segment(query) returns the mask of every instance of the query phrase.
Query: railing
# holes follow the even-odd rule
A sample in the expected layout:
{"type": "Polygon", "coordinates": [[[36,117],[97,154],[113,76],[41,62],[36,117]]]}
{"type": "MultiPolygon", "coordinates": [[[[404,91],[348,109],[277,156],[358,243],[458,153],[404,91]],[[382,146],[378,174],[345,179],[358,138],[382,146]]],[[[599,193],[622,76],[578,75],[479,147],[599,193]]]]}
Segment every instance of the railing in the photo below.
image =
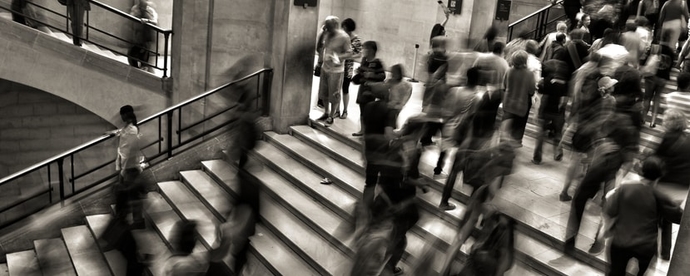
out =
{"type": "MultiPolygon", "coordinates": [[[[86,11],[84,19],[84,26],[83,33],[79,35],[82,40],[122,56],[126,56],[131,63],[138,62],[143,66],[159,69],[163,72],[163,77],[167,77],[169,68],[168,59],[170,53],[171,37],[174,31],[167,29],[163,29],[155,25],[148,23],[142,23],[140,19],[120,10],[95,0],[89,0],[91,9],[86,11]],[[122,37],[127,35],[132,36],[133,32],[125,32],[119,35],[116,33],[122,33],[122,25],[118,24],[102,24],[105,26],[95,26],[91,19],[91,14],[103,14],[99,9],[110,15],[114,15],[124,20],[116,21],[121,23],[122,21],[132,24],[140,24],[144,26],[146,32],[155,33],[155,36],[148,49],[139,48],[149,54],[149,59],[145,60],[129,52],[133,47],[141,44],[131,39],[122,37]],[[99,35],[93,35],[94,32],[99,35]]],[[[67,15],[67,6],[59,6],[65,9],[64,13],[32,2],[26,2],[37,9],[35,14],[41,16],[32,16],[19,11],[14,11],[5,7],[0,6],[0,8],[7,10],[14,15],[20,15],[40,25],[74,36],[71,26],[71,20],[67,15]],[[63,26],[60,22],[65,22],[63,26]]],[[[56,0],[50,3],[57,3],[56,0]]],[[[117,22],[114,20],[108,22],[117,22]]]]}
{"type": "MultiPolygon", "coordinates": [[[[268,100],[271,87],[273,69],[264,68],[238,80],[231,82],[182,102],[141,120],[138,124],[143,141],[142,151],[151,167],[193,146],[194,141],[200,143],[204,137],[217,134],[230,128],[232,123],[238,118],[237,114],[231,111],[238,107],[238,93],[232,93],[238,89],[247,94],[248,99],[245,103],[255,103],[255,109],[264,115],[268,115],[268,100]]],[[[114,134],[107,134],[13,174],[0,180],[0,194],[9,187],[19,188],[25,195],[13,200],[0,203],[0,228],[13,223],[57,202],[61,202],[103,183],[114,183],[117,179],[118,174],[115,170],[116,139],[114,134]]]]}
{"type": "Polygon", "coordinates": [[[536,40],[541,40],[548,32],[550,26],[554,25],[559,21],[567,18],[565,14],[562,14],[554,18],[550,18],[552,9],[562,4],[564,0],[558,0],[514,22],[509,24],[508,29],[508,41],[512,40],[515,32],[521,29],[530,30],[529,35],[536,40]]]}

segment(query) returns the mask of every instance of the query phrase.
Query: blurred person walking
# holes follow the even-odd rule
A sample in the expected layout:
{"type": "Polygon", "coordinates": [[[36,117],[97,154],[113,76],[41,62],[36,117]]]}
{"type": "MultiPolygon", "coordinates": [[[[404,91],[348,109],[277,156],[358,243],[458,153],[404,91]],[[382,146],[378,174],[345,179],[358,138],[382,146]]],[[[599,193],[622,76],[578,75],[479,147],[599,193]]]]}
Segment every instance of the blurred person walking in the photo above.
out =
{"type": "Polygon", "coordinates": [[[513,67],[506,73],[505,84],[506,90],[503,97],[503,108],[504,112],[503,119],[504,124],[509,122],[511,124],[506,126],[508,130],[507,135],[521,145],[524,132],[532,103],[532,97],[535,93],[536,87],[535,79],[533,73],[527,67],[528,54],[524,51],[517,51],[513,57],[513,67]]]}
{"type": "Polygon", "coordinates": [[[370,86],[371,84],[380,83],[384,81],[386,77],[384,66],[381,60],[376,57],[378,50],[378,44],[374,41],[367,41],[362,44],[363,56],[360,67],[357,69],[357,73],[353,79],[353,83],[360,85],[358,92],[356,101],[360,108],[361,112],[360,119],[360,131],[352,134],[354,136],[362,136],[364,124],[362,123],[364,119],[364,112],[362,111],[367,104],[376,100],[377,99],[384,99],[388,96],[375,95],[374,92],[370,86]]]}
{"type": "Polygon", "coordinates": [[[152,2],[149,0],[138,0],[132,8],[129,14],[140,19],[141,24],[134,23],[133,28],[133,40],[134,44],[130,49],[128,53],[129,64],[134,67],[140,68],[154,74],[153,66],[152,68],[150,64],[151,49],[152,43],[156,40],[157,32],[146,24],[157,25],[158,23],[158,15],[152,6],[152,2]]]}
{"type": "Polygon", "coordinates": [[[666,196],[656,191],[653,187],[663,175],[663,161],[654,157],[645,160],[642,166],[642,179],[631,183],[625,183],[616,189],[608,196],[603,210],[614,222],[610,230],[612,237],[609,253],[610,269],[607,275],[612,276],[619,276],[626,275],[629,260],[633,258],[637,259],[638,265],[638,276],[643,276],[656,252],[658,235],[658,226],[661,219],[679,223],[682,216],[682,210],[678,203],[674,202],[666,196]]]}
{"type": "Polygon", "coordinates": [[[687,7],[686,0],[668,0],[663,5],[660,11],[658,25],[660,25],[661,34],[667,32],[669,37],[668,38],[667,45],[671,47],[674,51],[679,47],[678,42],[683,34],[687,37],[688,29],[688,20],[690,19],[690,15],[687,7]]]}
{"type": "Polygon", "coordinates": [[[642,114],[645,121],[651,106],[652,111],[650,124],[650,128],[656,127],[656,119],[659,111],[661,96],[666,83],[670,78],[674,62],[675,52],[669,43],[671,32],[664,32],[661,36],[661,43],[657,46],[652,48],[652,55],[649,59],[645,67],[651,67],[650,69],[644,68],[642,71],[645,78],[645,89],[642,114]],[[650,102],[654,102],[652,107],[650,102]]]}
{"type": "Polygon", "coordinates": [[[73,43],[76,46],[82,46],[81,40],[83,36],[84,19],[86,11],[91,10],[89,0],[66,0],[67,8],[67,13],[70,20],[71,24],[73,43]]]}
{"type": "Polygon", "coordinates": [[[167,259],[163,267],[164,275],[169,276],[202,276],[206,274],[209,266],[209,252],[205,250],[197,252],[193,252],[197,244],[197,221],[179,221],[174,224],[171,231],[170,240],[172,256],[167,259]]]}

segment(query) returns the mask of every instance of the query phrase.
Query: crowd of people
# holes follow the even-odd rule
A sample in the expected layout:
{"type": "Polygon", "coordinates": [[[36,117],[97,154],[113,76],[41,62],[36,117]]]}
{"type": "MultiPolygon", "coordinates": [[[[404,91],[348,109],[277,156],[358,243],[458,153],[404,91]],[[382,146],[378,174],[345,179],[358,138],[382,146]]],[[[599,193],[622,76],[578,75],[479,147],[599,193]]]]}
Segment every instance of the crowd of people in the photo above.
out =
{"type": "MultiPolygon", "coordinates": [[[[533,166],[542,165],[545,139],[553,140],[553,161],[562,161],[565,149],[573,152],[559,201],[572,201],[566,233],[564,255],[575,256],[575,244],[587,202],[595,198],[601,207],[598,231],[588,253],[600,255],[609,244],[610,275],[624,275],[629,259],[637,258],[640,276],[644,274],[653,256],[669,261],[671,245],[671,223],[679,223],[690,180],[690,140],[686,139],[690,104],[690,73],[683,69],[690,46],[676,26],[688,24],[686,1],[670,0],[658,6],[655,12],[644,6],[620,24],[610,15],[613,7],[606,5],[594,15],[581,14],[557,25],[556,31],[537,43],[526,31],[506,45],[497,39],[498,31],[492,27],[475,47],[455,52],[447,51],[448,38],[435,27],[431,39],[421,112],[398,125],[398,115],[410,97],[412,88],[402,80],[403,68],[399,63],[390,68],[391,76],[387,78],[384,62],[377,58],[378,43],[371,41],[362,42],[354,33],[354,20],[346,19],[340,27],[338,17],[328,16],[319,39],[319,61],[314,75],[320,75],[319,98],[326,110],[320,119],[328,126],[338,117],[341,97],[348,92],[350,82],[359,85],[357,99],[361,112],[361,131],[352,135],[363,136],[366,176],[363,198],[359,208],[357,229],[353,233],[359,243],[354,275],[378,275],[382,270],[398,276],[402,270],[397,264],[405,246],[405,234],[419,218],[414,194],[427,188],[418,168],[420,155],[436,143],[440,152],[433,175],[441,175],[447,161],[452,161],[439,207],[447,211],[457,208],[449,201],[460,174],[463,182],[473,188],[472,199],[458,229],[457,237],[448,252],[444,275],[501,275],[512,265],[512,219],[498,214],[490,202],[503,185],[503,179],[511,173],[517,149],[521,147],[528,118],[533,115],[539,128],[532,160],[533,166]],[[452,260],[477,224],[477,220],[485,220],[480,239],[489,239],[490,247],[474,246],[468,262],[462,269],[453,267],[452,260]],[[640,149],[640,135],[647,122],[654,129],[663,118],[663,136],[659,145],[640,149]],[[666,94],[665,88],[675,67],[679,69],[676,92],[666,94]],[[630,171],[638,172],[640,180],[621,181],[630,171]],[[360,68],[352,70],[352,61],[361,54],[360,68]],[[660,16],[651,20],[642,14],[655,13],[660,16]],[[476,259],[475,250],[482,251],[484,259],[476,259]],[[343,85],[344,74],[349,85],[343,85]]],[[[424,257],[414,273],[430,268],[424,257]]],[[[568,258],[563,257],[552,261],[557,264],[568,258]]],[[[322,184],[332,183],[325,178],[322,184]]]]}

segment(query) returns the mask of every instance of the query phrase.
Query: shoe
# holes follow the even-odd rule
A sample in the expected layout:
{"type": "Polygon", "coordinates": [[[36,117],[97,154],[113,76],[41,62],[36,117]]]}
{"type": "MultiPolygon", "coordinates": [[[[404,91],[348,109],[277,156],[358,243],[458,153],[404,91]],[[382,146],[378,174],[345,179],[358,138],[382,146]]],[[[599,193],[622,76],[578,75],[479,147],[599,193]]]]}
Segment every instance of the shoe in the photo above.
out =
{"type": "Polygon", "coordinates": [[[596,256],[602,253],[605,247],[605,241],[595,240],[595,242],[593,243],[588,251],[588,253],[589,253],[596,256]]]}
{"type": "Polygon", "coordinates": [[[327,114],[323,114],[322,116],[317,119],[317,120],[322,121],[320,120],[325,120],[329,118],[327,114]]]}
{"type": "Polygon", "coordinates": [[[651,125],[650,123],[650,128],[655,128],[656,126],[655,122],[654,124],[653,122],[651,125]]]}
{"type": "Polygon", "coordinates": [[[327,185],[329,185],[333,183],[333,181],[328,178],[324,178],[324,179],[320,181],[320,184],[327,185]]]}
{"type": "Polygon", "coordinates": [[[531,162],[536,165],[540,165],[541,163],[541,161],[538,161],[534,159],[532,159],[531,162]]]}
{"type": "Polygon", "coordinates": [[[363,136],[363,133],[361,132],[355,132],[357,133],[352,133],[352,136],[359,137],[359,136],[363,136]]]}
{"type": "Polygon", "coordinates": [[[403,268],[399,267],[395,267],[393,272],[395,276],[402,275],[404,274],[404,272],[403,268]]]}
{"type": "Polygon", "coordinates": [[[346,119],[348,114],[347,111],[343,111],[342,116],[341,114],[340,119],[346,119]]]}
{"type": "Polygon", "coordinates": [[[317,105],[318,108],[324,108],[324,105],[322,100],[318,100],[317,105]]]}
{"type": "Polygon", "coordinates": [[[561,161],[563,157],[563,153],[561,152],[558,153],[554,155],[554,160],[557,161],[561,161]]]}
{"type": "Polygon", "coordinates": [[[336,111],[333,117],[334,118],[340,118],[340,111],[336,111]]]}
{"type": "Polygon", "coordinates": [[[456,209],[456,206],[454,204],[448,203],[441,203],[438,208],[444,211],[450,211],[456,209]]]}
{"type": "Polygon", "coordinates": [[[328,117],[326,120],[326,124],[333,124],[333,117],[328,117]]]}
{"type": "Polygon", "coordinates": [[[570,196],[566,193],[561,193],[559,196],[559,200],[562,202],[566,202],[572,200],[572,197],[570,196]]]}
{"type": "Polygon", "coordinates": [[[442,169],[440,168],[435,168],[434,171],[434,175],[437,176],[441,174],[442,173],[442,169]]]}
{"type": "Polygon", "coordinates": [[[661,253],[660,258],[665,261],[669,261],[670,259],[670,255],[668,254],[662,254],[661,253]]]}

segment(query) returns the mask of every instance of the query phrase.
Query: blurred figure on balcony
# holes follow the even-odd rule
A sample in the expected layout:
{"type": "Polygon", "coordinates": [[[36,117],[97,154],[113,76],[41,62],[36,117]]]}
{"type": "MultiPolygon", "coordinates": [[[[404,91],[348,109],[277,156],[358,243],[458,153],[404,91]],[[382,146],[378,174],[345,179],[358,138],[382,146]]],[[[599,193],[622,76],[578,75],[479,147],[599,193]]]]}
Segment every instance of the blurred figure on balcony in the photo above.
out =
{"type": "Polygon", "coordinates": [[[146,24],[157,25],[158,23],[158,16],[150,0],[138,0],[136,4],[131,8],[130,15],[139,18],[141,23],[134,23],[133,30],[133,40],[134,44],[130,49],[128,53],[130,65],[147,71],[154,74],[153,68],[150,64],[151,51],[155,51],[158,49],[150,49],[155,40],[158,32],[146,24]]]}
{"type": "Polygon", "coordinates": [[[86,11],[91,10],[89,0],[66,0],[67,6],[67,13],[69,18],[71,22],[72,32],[73,44],[77,46],[82,46],[81,40],[83,36],[84,19],[86,11]]]}
{"type": "Polygon", "coordinates": [[[45,22],[45,18],[42,13],[37,12],[36,8],[32,4],[34,0],[12,0],[11,4],[12,16],[14,22],[20,23],[39,30],[46,33],[52,33],[49,28],[42,24],[41,21],[45,22]]]}

